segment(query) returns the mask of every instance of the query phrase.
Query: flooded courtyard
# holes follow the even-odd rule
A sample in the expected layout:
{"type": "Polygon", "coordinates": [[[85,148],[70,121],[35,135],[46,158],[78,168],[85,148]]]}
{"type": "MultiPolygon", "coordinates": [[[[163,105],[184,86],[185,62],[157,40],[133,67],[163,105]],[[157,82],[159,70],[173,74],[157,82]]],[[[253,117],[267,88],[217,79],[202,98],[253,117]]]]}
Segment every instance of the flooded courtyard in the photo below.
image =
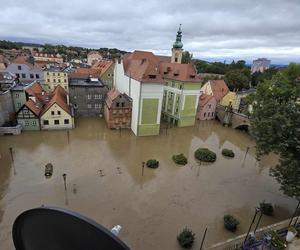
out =
{"type": "Polygon", "coordinates": [[[205,247],[246,232],[252,219],[254,207],[264,200],[275,204],[275,217],[262,217],[261,226],[273,223],[288,218],[296,207],[296,202],[282,194],[277,183],[269,174],[269,167],[276,164],[276,156],[268,156],[258,162],[255,157],[254,143],[245,132],[223,127],[216,120],[197,123],[194,127],[162,129],[160,136],[148,137],[135,137],[130,130],[115,131],[107,129],[103,119],[77,119],[76,128],[68,133],[64,131],[25,132],[19,136],[0,137],[0,250],[14,250],[11,234],[13,221],[22,211],[43,205],[67,208],[86,215],[109,229],[118,224],[123,227],[119,237],[133,250],[180,250],[175,236],[186,226],[192,229],[197,234],[194,249],[199,249],[202,235],[207,226],[208,230],[205,247]],[[200,165],[194,158],[194,151],[199,147],[206,147],[216,152],[217,160],[214,164],[200,165]],[[228,213],[235,215],[241,222],[236,233],[224,231],[223,216],[228,213]],[[178,166],[172,160],[172,155],[184,153],[190,162],[185,166],[178,166]],[[145,168],[142,177],[142,162],[152,158],[159,160],[160,164],[158,169],[145,168]],[[232,159],[224,158],[221,154],[222,148],[231,148],[237,155],[232,159]],[[54,165],[53,177],[47,179],[44,175],[45,165],[50,162],[54,165]],[[67,194],[65,194],[62,174],[67,173],[67,194]],[[13,162],[9,150],[10,146],[13,150],[13,162]],[[246,156],[247,147],[251,148],[246,156]]]}

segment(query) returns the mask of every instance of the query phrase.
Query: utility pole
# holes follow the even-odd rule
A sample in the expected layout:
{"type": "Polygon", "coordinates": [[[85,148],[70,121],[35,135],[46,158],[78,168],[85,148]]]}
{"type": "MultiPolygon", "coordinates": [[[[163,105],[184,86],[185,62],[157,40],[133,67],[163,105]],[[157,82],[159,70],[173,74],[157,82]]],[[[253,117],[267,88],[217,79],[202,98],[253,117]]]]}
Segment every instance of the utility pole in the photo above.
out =
{"type": "Polygon", "coordinates": [[[144,173],[145,162],[143,160],[142,165],[142,177],[144,173]]]}

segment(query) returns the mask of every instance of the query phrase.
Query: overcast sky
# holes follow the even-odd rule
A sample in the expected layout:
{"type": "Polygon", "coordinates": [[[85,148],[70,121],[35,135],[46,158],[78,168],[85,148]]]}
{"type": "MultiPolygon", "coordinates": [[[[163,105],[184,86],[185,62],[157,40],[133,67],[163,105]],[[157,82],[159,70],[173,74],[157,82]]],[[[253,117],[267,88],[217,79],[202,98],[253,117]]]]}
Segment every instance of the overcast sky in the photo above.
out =
{"type": "Polygon", "coordinates": [[[184,49],[192,52],[196,58],[221,61],[225,59],[229,60],[243,58],[250,61],[258,57],[266,57],[272,59],[272,63],[286,63],[290,61],[300,62],[300,0],[176,0],[45,0],[0,0],[0,39],[8,39],[19,41],[74,45],[96,48],[103,47],[114,47],[128,51],[137,49],[148,50],[161,54],[168,55],[176,34],[179,24],[182,23],[184,49]]]}

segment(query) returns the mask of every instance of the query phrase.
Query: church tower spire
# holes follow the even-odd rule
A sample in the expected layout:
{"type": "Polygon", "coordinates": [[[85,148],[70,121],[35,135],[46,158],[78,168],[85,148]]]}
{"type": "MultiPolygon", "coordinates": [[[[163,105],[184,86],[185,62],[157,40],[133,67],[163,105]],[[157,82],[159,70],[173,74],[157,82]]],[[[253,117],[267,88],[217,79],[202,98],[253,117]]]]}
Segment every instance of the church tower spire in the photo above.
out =
{"type": "Polygon", "coordinates": [[[176,39],[176,40],[173,45],[172,52],[171,63],[181,63],[182,59],[183,48],[183,44],[181,40],[182,38],[182,36],[181,23],[177,32],[176,39]]]}

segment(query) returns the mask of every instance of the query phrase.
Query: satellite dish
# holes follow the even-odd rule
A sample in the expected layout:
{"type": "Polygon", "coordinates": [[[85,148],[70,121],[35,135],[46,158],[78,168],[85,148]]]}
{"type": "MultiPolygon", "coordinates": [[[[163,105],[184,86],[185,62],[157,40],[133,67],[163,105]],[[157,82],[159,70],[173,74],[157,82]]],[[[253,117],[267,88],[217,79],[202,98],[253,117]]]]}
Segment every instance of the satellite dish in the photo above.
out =
{"type": "Polygon", "coordinates": [[[42,207],[29,210],[24,212],[18,216],[13,225],[13,240],[16,250],[99,250],[130,250],[120,239],[105,228],[92,220],[75,212],[60,208],[46,207],[42,207]]]}

